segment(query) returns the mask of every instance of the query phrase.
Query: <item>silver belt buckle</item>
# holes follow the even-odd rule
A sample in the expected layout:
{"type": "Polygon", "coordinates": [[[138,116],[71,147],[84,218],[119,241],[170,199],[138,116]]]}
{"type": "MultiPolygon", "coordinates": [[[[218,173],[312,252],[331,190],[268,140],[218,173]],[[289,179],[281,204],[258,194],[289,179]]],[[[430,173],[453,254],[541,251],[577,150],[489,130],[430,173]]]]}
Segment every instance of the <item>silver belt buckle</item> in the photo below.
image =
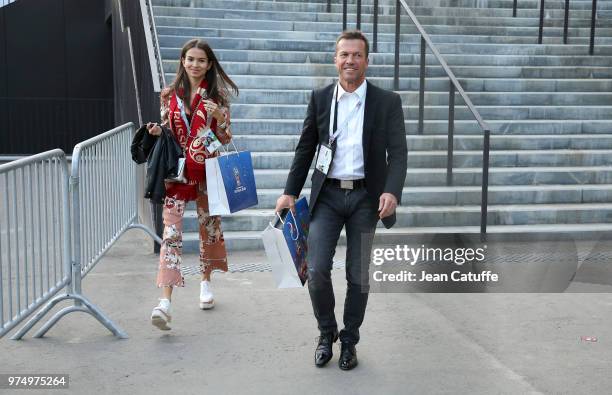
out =
{"type": "Polygon", "coordinates": [[[351,180],[340,180],[340,188],[343,189],[348,189],[352,190],[353,188],[353,181],[351,180]]]}

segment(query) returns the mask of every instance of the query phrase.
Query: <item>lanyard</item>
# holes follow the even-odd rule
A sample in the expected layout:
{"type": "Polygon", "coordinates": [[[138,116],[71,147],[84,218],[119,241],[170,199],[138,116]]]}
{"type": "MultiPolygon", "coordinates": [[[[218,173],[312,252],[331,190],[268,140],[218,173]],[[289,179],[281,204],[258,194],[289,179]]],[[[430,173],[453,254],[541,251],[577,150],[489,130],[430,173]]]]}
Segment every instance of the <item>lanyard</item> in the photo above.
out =
{"type": "Polygon", "coordinates": [[[329,145],[331,146],[342,131],[348,129],[348,125],[351,119],[356,116],[361,106],[361,100],[359,100],[355,106],[350,113],[349,113],[340,127],[337,127],[337,120],[338,104],[337,97],[338,89],[338,85],[337,85],[333,95],[332,101],[334,105],[334,110],[332,113],[332,118],[330,123],[329,138],[329,145]]]}

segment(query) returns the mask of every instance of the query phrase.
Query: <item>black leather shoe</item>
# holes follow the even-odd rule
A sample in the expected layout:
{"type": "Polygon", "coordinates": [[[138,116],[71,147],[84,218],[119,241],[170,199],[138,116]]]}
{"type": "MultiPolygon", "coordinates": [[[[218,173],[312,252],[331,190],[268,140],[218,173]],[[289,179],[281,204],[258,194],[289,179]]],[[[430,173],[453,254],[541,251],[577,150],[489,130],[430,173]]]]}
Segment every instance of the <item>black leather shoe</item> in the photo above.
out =
{"type": "Polygon", "coordinates": [[[333,343],[338,339],[338,332],[335,332],[331,334],[321,335],[318,339],[318,344],[315,351],[315,365],[318,367],[322,367],[328,363],[331,359],[333,355],[332,348],[333,343]]]}
{"type": "Polygon", "coordinates": [[[345,370],[350,370],[356,367],[358,364],[355,345],[348,343],[343,342],[341,345],[341,352],[339,360],[339,365],[340,369],[345,370]]]}

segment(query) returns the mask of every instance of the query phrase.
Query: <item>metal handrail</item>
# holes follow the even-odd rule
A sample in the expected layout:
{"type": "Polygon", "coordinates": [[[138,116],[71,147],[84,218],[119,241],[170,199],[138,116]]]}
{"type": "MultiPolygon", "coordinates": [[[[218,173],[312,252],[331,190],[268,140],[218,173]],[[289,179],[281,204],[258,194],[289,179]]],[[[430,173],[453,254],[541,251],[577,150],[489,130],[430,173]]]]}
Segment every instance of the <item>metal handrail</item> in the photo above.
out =
{"type": "MultiPolygon", "coordinates": [[[[481,212],[480,233],[482,239],[486,237],[488,198],[490,141],[491,128],[484,120],[469,98],[458,80],[410,8],[404,0],[396,0],[395,43],[394,76],[394,90],[399,90],[400,32],[401,6],[405,10],[421,36],[420,59],[419,113],[418,128],[418,133],[423,135],[424,123],[424,106],[426,67],[426,51],[428,46],[450,80],[449,91],[449,118],[447,152],[447,185],[453,185],[454,120],[455,104],[455,94],[458,93],[462,98],[483,132],[483,156],[481,202],[481,212]]],[[[374,1],[373,52],[377,52],[378,0],[374,1]]],[[[343,31],[347,26],[347,0],[343,0],[343,31]]],[[[360,0],[357,2],[357,21],[361,20],[361,14],[360,0]]],[[[327,11],[331,12],[331,1],[328,0],[327,11]]]]}
{"type": "MultiPolygon", "coordinates": [[[[457,90],[464,100],[469,109],[472,113],[482,129],[485,130],[490,129],[487,123],[483,119],[465,92],[452,71],[433,43],[430,37],[425,31],[414,14],[405,2],[405,0],[396,0],[402,5],[417,28],[422,38],[430,49],[434,56],[440,63],[445,72],[457,90]]],[[[395,40],[399,41],[399,37],[397,35],[395,40]]]]}
{"type": "MultiPolygon", "coordinates": [[[[590,34],[589,55],[593,55],[594,53],[596,22],[597,10],[597,0],[592,0],[590,34]]],[[[570,0],[565,0],[564,13],[563,44],[568,44],[569,16],[570,7],[569,6],[570,0]]],[[[542,44],[544,24],[545,4],[545,0],[540,0],[540,15],[538,39],[538,44],[542,44]]],[[[513,17],[517,17],[517,0],[514,0],[513,5],[513,17]]]]}
{"type": "Polygon", "coordinates": [[[487,225],[489,157],[490,151],[490,126],[484,121],[452,71],[410,8],[404,0],[396,0],[396,10],[395,59],[394,88],[399,90],[399,41],[400,31],[399,27],[400,19],[400,3],[421,35],[420,78],[419,111],[419,133],[423,134],[424,112],[424,103],[426,52],[428,46],[450,80],[449,97],[449,115],[447,157],[447,185],[452,185],[454,121],[455,91],[461,96],[483,132],[483,157],[481,203],[481,237],[485,238],[487,225]]]}
{"type": "Polygon", "coordinates": [[[563,40],[564,44],[567,44],[568,42],[569,19],[569,1],[571,0],[565,0],[565,4],[564,23],[564,31],[563,40]]]}
{"type": "MultiPolygon", "coordinates": [[[[153,13],[151,0],[140,0],[146,2],[145,6],[148,18],[146,20],[143,12],[143,22],[149,22],[144,24],[144,25],[149,27],[147,37],[151,39],[152,50],[154,51],[155,63],[157,70],[157,79],[153,73],[154,88],[156,92],[161,92],[161,89],[166,86],[165,75],[163,68],[163,64],[160,49],[156,26],[153,13]]],[[[149,60],[153,62],[153,59],[149,60]]]]}
{"type": "Polygon", "coordinates": [[[347,26],[347,0],[343,0],[343,30],[346,30],[347,26]]]}
{"type": "Polygon", "coordinates": [[[543,38],[543,34],[545,11],[545,0],[540,0],[540,8],[539,25],[538,40],[538,44],[542,44],[543,38]]]}
{"type": "MultiPolygon", "coordinates": [[[[373,9],[374,7],[373,35],[374,39],[373,40],[372,52],[377,52],[377,45],[378,11],[378,0],[374,0],[373,9]]],[[[356,0],[356,29],[361,30],[361,24],[362,4],[361,0],[356,0]]],[[[342,12],[343,30],[346,30],[347,26],[347,0],[343,0],[343,10],[342,12]]],[[[331,12],[331,0],[327,0],[327,13],[331,12]]]]}
{"type": "Polygon", "coordinates": [[[593,0],[592,6],[591,25],[590,37],[589,54],[592,55],[594,54],[595,28],[596,17],[597,11],[597,0],[593,0]]]}

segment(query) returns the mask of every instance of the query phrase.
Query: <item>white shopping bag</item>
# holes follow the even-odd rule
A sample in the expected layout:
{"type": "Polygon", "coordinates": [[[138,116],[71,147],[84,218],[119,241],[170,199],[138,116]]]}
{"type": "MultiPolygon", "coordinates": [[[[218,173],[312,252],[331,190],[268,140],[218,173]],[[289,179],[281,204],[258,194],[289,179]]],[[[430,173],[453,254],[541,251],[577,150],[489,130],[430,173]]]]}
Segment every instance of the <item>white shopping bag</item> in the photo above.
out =
{"type": "MultiPolygon", "coordinates": [[[[298,229],[293,226],[289,241],[283,231],[284,227],[286,233],[289,222],[284,222],[280,216],[274,223],[270,222],[262,234],[263,243],[268,260],[271,266],[274,277],[278,288],[302,288],[303,282],[298,273],[298,269],[295,261],[290,249],[290,244],[295,251],[295,245],[299,243],[305,244],[305,239],[301,238],[298,229]]],[[[301,261],[305,263],[305,256],[301,261]]],[[[295,223],[295,217],[292,222],[295,223]]]]}
{"type": "Polygon", "coordinates": [[[229,205],[225,192],[225,188],[218,161],[214,158],[210,158],[205,161],[207,195],[210,215],[226,215],[230,214],[229,205]]]}
{"type": "Polygon", "coordinates": [[[228,215],[241,210],[257,205],[258,201],[251,156],[250,152],[247,151],[231,153],[207,159],[205,162],[208,202],[210,215],[228,215]]]}

